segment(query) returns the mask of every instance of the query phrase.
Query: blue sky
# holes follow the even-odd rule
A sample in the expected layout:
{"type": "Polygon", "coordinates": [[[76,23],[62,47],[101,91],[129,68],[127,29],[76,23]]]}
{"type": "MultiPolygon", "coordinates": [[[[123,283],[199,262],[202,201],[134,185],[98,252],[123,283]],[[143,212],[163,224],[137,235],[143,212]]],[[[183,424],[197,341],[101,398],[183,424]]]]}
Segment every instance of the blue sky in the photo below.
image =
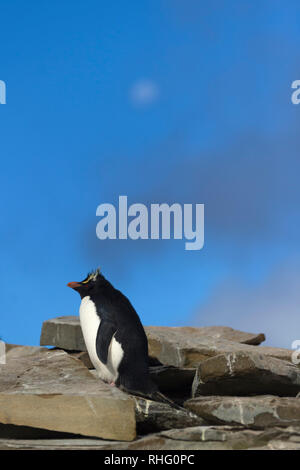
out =
{"type": "Polygon", "coordinates": [[[299,207],[299,127],[300,107],[291,103],[291,82],[300,78],[299,27],[300,6],[298,2],[256,0],[252,1],[215,0],[208,2],[170,0],[116,1],[1,1],[0,60],[0,77],[7,85],[7,105],[0,105],[1,196],[1,314],[0,333],[5,342],[38,345],[42,321],[56,316],[78,314],[79,296],[65,286],[67,282],[82,279],[90,269],[100,265],[105,276],[130,298],[145,325],[224,325],[267,334],[267,344],[290,347],[293,340],[300,338],[299,295],[300,265],[299,241],[300,230],[299,207]],[[96,237],[96,207],[102,203],[117,203],[119,195],[128,195],[128,203],[205,203],[205,247],[200,251],[184,251],[184,241],[118,240],[99,241],[96,237]]]}

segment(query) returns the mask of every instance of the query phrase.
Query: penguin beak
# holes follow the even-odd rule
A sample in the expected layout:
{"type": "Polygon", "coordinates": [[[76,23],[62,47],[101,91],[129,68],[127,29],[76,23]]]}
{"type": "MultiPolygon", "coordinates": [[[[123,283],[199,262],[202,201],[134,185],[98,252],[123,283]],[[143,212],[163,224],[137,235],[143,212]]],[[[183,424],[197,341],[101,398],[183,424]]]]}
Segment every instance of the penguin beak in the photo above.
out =
{"type": "Polygon", "coordinates": [[[67,284],[67,286],[76,290],[76,288],[80,287],[80,283],[76,282],[71,282],[67,284]]]}

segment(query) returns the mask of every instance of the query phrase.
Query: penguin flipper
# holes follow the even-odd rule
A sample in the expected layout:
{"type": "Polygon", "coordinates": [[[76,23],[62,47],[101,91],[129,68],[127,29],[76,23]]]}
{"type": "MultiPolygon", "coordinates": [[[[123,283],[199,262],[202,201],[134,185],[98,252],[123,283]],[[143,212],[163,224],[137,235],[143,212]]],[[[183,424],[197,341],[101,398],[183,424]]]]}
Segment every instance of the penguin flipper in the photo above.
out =
{"type": "Polygon", "coordinates": [[[102,363],[105,364],[107,363],[108,355],[108,350],[112,339],[117,329],[115,324],[113,322],[102,320],[99,326],[96,339],[96,351],[99,358],[102,363]]]}

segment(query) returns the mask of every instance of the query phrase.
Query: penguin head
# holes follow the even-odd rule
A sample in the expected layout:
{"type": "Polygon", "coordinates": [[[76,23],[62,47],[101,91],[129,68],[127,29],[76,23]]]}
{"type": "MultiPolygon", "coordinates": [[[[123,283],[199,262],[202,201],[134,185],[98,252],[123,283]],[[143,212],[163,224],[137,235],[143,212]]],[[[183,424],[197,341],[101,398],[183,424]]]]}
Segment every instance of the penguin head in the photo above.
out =
{"type": "Polygon", "coordinates": [[[103,277],[100,273],[100,269],[98,267],[98,269],[89,273],[83,281],[79,282],[71,282],[66,285],[70,287],[79,293],[82,298],[86,296],[91,294],[95,289],[96,288],[103,277]]]}

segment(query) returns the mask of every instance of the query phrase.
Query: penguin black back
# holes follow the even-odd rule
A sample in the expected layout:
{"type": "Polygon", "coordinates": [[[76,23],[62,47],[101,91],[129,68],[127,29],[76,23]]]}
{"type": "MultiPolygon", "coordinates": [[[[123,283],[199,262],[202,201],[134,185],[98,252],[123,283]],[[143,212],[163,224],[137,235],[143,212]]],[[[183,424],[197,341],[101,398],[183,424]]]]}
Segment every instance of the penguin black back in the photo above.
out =
{"type": "Polygon", "coordinates": [[[147,394],[153,392],[156,388],[155,384],[150,380],[148,365],[148,341],[143,326],[137,313],[128,298],[118,290],[116,289],[103,277],[101,286],[98,290],[91,298],[95,303],[101,319],[102,319],[99,331],[99,336],[98,347],[99,353],[105,360],[107,352],[107,345],[111,340],[113,334],[116,341],[121,344],[124,354],[118,369],[118,378],[115,384],[124,390],[134,393],[141,392],[147,394]],[[102,338],[105,338],[105,345],[102,338]]]}

